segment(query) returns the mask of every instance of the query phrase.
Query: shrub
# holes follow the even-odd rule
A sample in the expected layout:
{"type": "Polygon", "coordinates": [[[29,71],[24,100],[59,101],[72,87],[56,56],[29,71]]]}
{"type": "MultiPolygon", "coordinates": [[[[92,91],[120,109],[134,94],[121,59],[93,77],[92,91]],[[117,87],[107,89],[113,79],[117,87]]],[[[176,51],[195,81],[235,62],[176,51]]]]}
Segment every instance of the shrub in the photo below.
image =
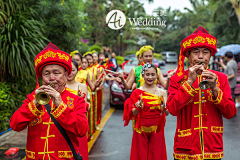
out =
{"type": "Polygon", "coordinates": [[[124,58],[121,56],[116,56],[116,58],[118,65],[123,63],[124,62],[124,58]]]}
{"type": "Polygon", "coordinates": [[[94,45],[90,47],[90,51],[93,51],[94,50],[98,52],[99,54],[101,50],[101,47],[97,45],[94,45]]]}
{"type": "Polygon", "coordinates": [[[10,125],[9,126],[9,121],[11,116],[16,108],[14,104],[14,99],[11,90],[11,86],[6,84],[7,83],[2,83],[0,82],[0,114],[0,132],[1,132],[8,129],[10,125]]]}
{"type": "Polygon", "coordinates": [[[10,126],[9,122],[10,118],[15,111],[22,105],[24,99],[26,99],[27,94],[29,94],[35,89],[36,85],[36,80],[35,76],[31,76],[23,79],[19,78],[14,78],[11,82],[5,83],[0,82],[0,132],[1,132],[8,129],[10,126]]]}

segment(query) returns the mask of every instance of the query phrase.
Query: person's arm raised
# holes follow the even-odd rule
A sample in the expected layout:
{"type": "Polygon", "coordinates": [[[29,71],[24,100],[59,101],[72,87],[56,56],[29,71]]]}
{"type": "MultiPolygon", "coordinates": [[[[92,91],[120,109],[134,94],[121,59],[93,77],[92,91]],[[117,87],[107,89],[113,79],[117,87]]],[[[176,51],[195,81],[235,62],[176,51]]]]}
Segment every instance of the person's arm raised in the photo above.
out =
{"type": "Polygon", "coordinates": [[[133,83],[134,83],[136,78],[135,77],[133,69],[129,72],[131,73],[128,75],[129,77],[127,82],[125,81],[123,73],[118,73],[118,77],[121,79],[123,85],[126,90],[130,90],[132,87],[133,83]]]}
{"type": "Polygon", "coordinates": [[[160,83],[164,88],[165,89],[167,89],[169,84],[168,85],[168,81],[165,80],[163,75],[160,69],[159,70],[159,75],[158,79],[160,83]]]}

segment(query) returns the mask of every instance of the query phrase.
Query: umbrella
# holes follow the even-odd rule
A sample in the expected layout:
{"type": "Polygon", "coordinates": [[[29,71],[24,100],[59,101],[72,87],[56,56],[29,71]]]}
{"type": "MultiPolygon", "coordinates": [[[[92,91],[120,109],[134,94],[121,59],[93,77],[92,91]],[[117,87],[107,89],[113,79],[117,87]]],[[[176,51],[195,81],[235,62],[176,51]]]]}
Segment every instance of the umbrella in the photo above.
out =
{"type": "Polygon", "coordinates": [[[217,52],[216,56],[224,56],[226,52],[233,52],[231,53],[236,54],[240,53],[240,45],[238,44],[228,44],[230,45],[222,46],[218,52],[217,52]]]}
{"type": "Polygon", "coordinates": [[[220,48],[217,48],[217,52],[216,52],[215,56],[221,56],[219,53],[220,48]]]}

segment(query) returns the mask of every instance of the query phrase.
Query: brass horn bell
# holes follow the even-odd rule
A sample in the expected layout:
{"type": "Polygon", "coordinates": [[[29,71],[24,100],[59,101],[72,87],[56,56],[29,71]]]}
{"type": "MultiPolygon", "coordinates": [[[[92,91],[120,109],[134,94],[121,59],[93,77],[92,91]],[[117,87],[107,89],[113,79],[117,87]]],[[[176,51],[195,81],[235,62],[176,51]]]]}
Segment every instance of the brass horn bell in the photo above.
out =
{"type": "MultiPolygon", "coordinates": [[[[209,89],[210,88],[210,84],[206,79],[206,77],[203,77],[203,79],[199,84],[199,88],[201,88],[203,90],[209,89]]],[[[202,63],[200,60],[199,64],[202,65],[202,63]]]]}
{"type": "MultiPolygon", "coordinates": [[[[41,105],[45,105],[49,103],[50,99],[50,96],[45,92],[39,92],[36,96],[36,98],[35,98],[37,102],[41,105]]],[[[52,83],[49,84],[53,89],[54,85],[53,83],[52,83]]]]}
{"type": "Polygon", "coordinates": [[[199,83],[199,87],[203,90],[209,89],[210,87],[210,83],[206,80],[204,80],[199,83]]]}

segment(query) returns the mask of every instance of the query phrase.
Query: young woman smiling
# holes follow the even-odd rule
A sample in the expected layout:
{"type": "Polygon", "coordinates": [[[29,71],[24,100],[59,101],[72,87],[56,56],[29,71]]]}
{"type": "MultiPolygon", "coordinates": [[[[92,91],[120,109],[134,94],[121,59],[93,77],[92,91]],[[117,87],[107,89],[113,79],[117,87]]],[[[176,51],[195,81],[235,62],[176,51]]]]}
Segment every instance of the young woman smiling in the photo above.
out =
{"type": "Polygon", "coordinates": [[[167,93],[162,89],[158,88],[154,82],[157,78],[157,68],[153,65],[147,62],[142,68],[141,73],[145,81],[143,86],[133,91],[129,99],[125,101],[123,118],[125,122],[124,126],[128,125],[130,120],[136,120],[133,133],[132,142],[131,153],[130,160],[137,160],[141,159],[152,160],[166,160],[167,158],[166,150],[164,133],[165,119],[165,112],[167,112],[165,109],[165,103],[167,99],[167,93]]]}

